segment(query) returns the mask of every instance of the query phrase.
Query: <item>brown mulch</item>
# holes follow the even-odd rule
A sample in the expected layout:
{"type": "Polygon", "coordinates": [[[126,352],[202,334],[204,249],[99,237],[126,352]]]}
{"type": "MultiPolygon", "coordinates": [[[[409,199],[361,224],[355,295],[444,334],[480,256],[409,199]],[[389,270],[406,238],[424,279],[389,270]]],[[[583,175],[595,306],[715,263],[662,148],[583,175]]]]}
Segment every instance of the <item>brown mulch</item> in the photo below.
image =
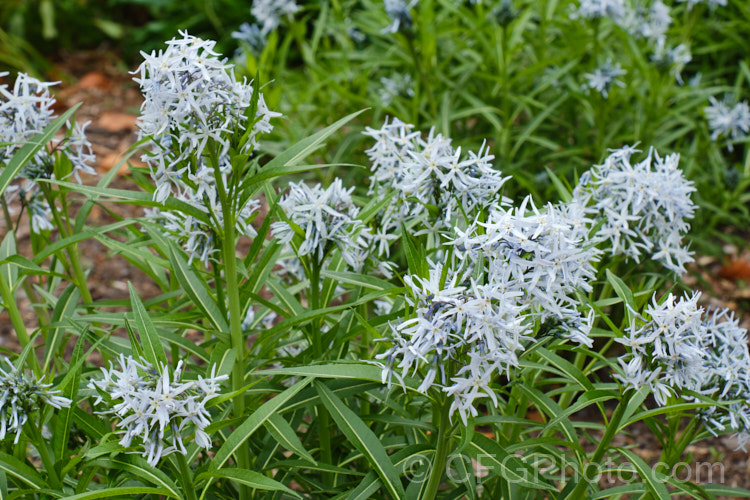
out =
{"type": "MultiPolygon", "coordinates": [[[[138,87],[119,64],[115,54],[91,52],[69,55],[59,69],[60,74],[73,77],[73,83],[64,83],[57,87],[58,112],[82,102],[77,118],[78,122],[92,121],[86,130],[97,157],[96,171],[101,175],[116,167],[123,154],[136,142],[136,119],[142,100],[138,87]]],[[[725,247],[726,259],[699,256],[689,275],[684,280],[687,285],[697,289],[707,282],[711,290],[703,294],[703,304],[712,307],[728,307],[737,313],[743,327],[750,328],[750,250],[725,247]]],[[[128,298],[128,282],[132,283],[142,297],[153,297],[159,293],[158,287],[143,273],[90,238],[79,245],[91,292],[95,300],[120,300],[128,298]]],[[[712,482],[750,489],[750,464],[747,453],[734,450],[736,443],[731,436],[705,440],[690,447],[687,454],[692,460],[691,466],[702,463],[721,463],[721,472],[714,468],[712,482]]],[[[660,448],[650,429],[640,423],[630,428],[628,433],[616,436],[613,445],[627,446],[649,463],[657,462],[660,448]]],[[[129,218],[141,216],[144,210],[137,206],[113,203],[106,207],[114,213],[115,217],[100,207],[94,207],[87,221],[88,225],[94,227],[112,223],[116,217],[129,218]]],[[[0,313],[0,347],[18,352],[19,346],[6,312],[0,313]]],[[[18,300],[28,326],[33,329],[36,325],[35,314],[24,294],[20,293],[18,300]]],[[[20,253],[30,255],[29,230],[27,221],[19,229],[20,253]]],[[[128,170],[124,165],[112,186],[121,189],[138,189],[134,183],[123,176],[128,170]]],[[[617,482],[608,483],[603,477],[601,487],[613,487],[617,482]]],[[[8,230],[0,220],[0,238],[8,230]]],[[[130,163],[142,166],[136,154],[130,163]]],[[[95,183],[96,177],[86,182],[95,183]]]]}

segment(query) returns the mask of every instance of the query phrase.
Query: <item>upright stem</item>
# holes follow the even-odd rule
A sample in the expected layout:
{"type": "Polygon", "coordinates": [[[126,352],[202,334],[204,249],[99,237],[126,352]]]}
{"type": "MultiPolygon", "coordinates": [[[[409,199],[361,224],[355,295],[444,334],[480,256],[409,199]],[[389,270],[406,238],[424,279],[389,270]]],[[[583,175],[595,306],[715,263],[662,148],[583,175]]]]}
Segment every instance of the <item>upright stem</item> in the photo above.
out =
{"type": "MultiPolygon", "coordinates": [[[[28,333],[16,301],[9,284],[5,282],[5,278],[0,275],[0,295],[8,313],[13,327],[16,333],[20,345],[23,349],[30,343],[30,337],[28,333]]],[[[31,367],[37,377],[41,375],[41,368],[35,353],[32,348],[30,355],[30,361],[31,367]]]]}
{"type": "MultiPolygon", "coordinates": [[[[67,251],[75,283],[81,294],[83,300],[87,305],[91,313],[93,299],[91,294],[80,263],[80,257],[77,243],[73,243],[67,247],[67,251]]],[[[54,200],[51,194],[46,189],[44,192],[49,204],[53,208],[51,211],[61,237],[64,238],[70,236],[66,225],[64,225],[59,213],[54,208],[54,200]]]]}
{"type": "MultiPolygon", "coordinates": [[[[40,298],[29,281],[26,278],[22,283],[22,287],[34,310],[37,316],[37,320],[40,328],[47,325],[50,321],[49,314],[46,308],[38,303],[40,298]]],[[[8,231],[13,231],[13,236],[15,243],[17,249],[19,247],[16,232],[14,231],[13,222],[7,204],[5,197],[0,197],[4,219],[8,231]]]]}
{"type": "Polygon", "coordinates": [[[196,500],[196,495],[193,482],[192,474],[190,468],[184,455],[178,452],[176,456],[182,479],[182,483],[183,491],[185,492],[187,500],[196,500]]]}
{"type": "MultiPolygon", "coordinates": [[[[431,115],[430,116],[434,118],[437,117],[437,104],[433,94],[430,76],[425,72],[424,66],[417,51],[411,34],[405,34],[405,35],[410,53],[412,57],[415,67],[418,71],[420,82],[424,91],[427,95],[431,115]]],[[[415,117],[415,121],[418,121],[418,113],[415,117]]]]}
{"type": "Polygon", "coordinates": [[[689,446],[696,434],[700,431],[701,425],[701,421],[695,418],[691,418],[684,430],[679,440],[676,440],[676,436],[672,436],[674,442],[676,441],[674,445],[668,449],[666,448],[663,450],[659,460],[659,467],[655,470],[658,472],[664,472],[669,470],[677,463],[685,449],[689,446]]]}
{"type": "MultiPolygon", "coordinates": [[[[615,410],[597,447],[589,463],[590,464],[597,464],[601,461],[609,447],[611,441],[616,434],[625,411],[635,391],[632,389],[627,389],[615,410]]],[[[583,474],[575,488],[566,498],[576,500],[585,497],[585,493],[590,481],[587,474],[588,464],[584,467],[583,474]]]]}
{"type": "MultiPolygon", "coordinates": [[[[330,438],[330,419],[328,411],[323,404],[317,406],[318,418],[319,439],[322,459],[328,464],[332,464],[332,454],[330,438]]],[[[320,300],[320,274],[322,263],[315,260],[311,265],[310,287],[311,289],[311,306],[314,311],[321,307],[320,300]]],[[[317,361],[323,360],[323,342],[321,328],[321,318],[316,318],[313,322],[312,339],[314,354],[317,361]]],[[[329,472],[324,472],[322,476],[323,481],[326,486],[333,486],[333,477],[329,472]]]]}
{"type": "Polygon", "coordinates": [[[50,453],[50,451],[39,429],[34,422],[30,420],[27,427],[31,432],[34,445],[38,451],[44,467],[49,477],[51,486],[56,489],[60,489],[61,485],[60,479],[54,466],[55,463],[50,453]]]}
{"type": "Polygon", "coordinates": [[[433,424],[437,427],[438,431],[436,449],[430,470],[428,482],[423,494],[420,500],[434,500],[436,496],[443,477],[443,473],[446,466],[448,455],[451,449],[450,436],[450,431],[451,425],[449,419],[449,414],[450,406],[443,398],[440,403],[434,403],[433,408],[433,424]]]}
{"type": "MultiPolygon", "coordinates": [[[[222,205],[224,213],[224,237],[222,243],[227,298],[228,298],[231,346],[235,353],[235,360],[231,378],[233,392],[241,389],[244,385],[244,373],[246,345],[241,326],[242,319],[237,275],[235,244],[235,224],[230,202],[223,198],[222,205]]],[[[238,394],[233,401],[234,418],[240,418],[244,416],[245,406],[245,394],[238,394]]],[[[238,450],[238,464],[240,469],[249,469],[250,463],[249,450],[247,446],[241,446],[238,450]]],[[[240,500],[247,500],[250,496],[249,487],[242,485],[240,489],[240,500]]],[[[221,283],[215,285],[220,288],[221,283]]]]}

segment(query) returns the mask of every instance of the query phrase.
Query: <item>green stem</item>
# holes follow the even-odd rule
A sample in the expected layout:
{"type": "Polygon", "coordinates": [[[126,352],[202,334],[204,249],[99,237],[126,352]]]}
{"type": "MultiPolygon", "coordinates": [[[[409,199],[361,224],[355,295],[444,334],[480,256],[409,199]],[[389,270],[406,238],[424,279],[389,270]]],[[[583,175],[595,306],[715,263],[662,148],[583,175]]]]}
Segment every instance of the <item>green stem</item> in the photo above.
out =
{"type": "MultiPolygon", "coordinates": [[[[40,304],[40,298],[27,278],[22,281],[22,287],[34,310],[37,316],[37,320],[40,328],[46,326],[50,321],[49,314],[46,308],[40,304]]],[[[14,229],[12,219],[4,196],[2,197],[1,202],[3,214],[8,231],[12,231],[14,229]]],[[[13,236],[17,250],[19,246],[16,232],[13,231],[13,236]]]]}
{"type": "MultiPolygon", "coordinates": [[[[16,333],[20,345],[23,350],[30,342],[30,338],[14,296],[11,290],[10,285],[6,282],[4,277],[0,274],[0,295],[9,315],[11,323],[16,333]]],[[[37,377],[41,376],[41,368],[35,352],[33,349],[29,357],[32,369],[37,377]]]]}
{"type": "Polygon", "coordinates": [[[420,500],[434,500],[436,497],[443,478],[443,473],[446,466],[448,456],[451,450],[451,441],[450,437],[451,425],[449,419],[449,413],[450,407],[444,399],[439,403],[434,403],[433,408],[433,421],[438,430],[436,448],[430,471],[428,482],[423,494],[420,500]]]}
{"type": "MultiPolygon", "coordinates": [[[[224,291],[222,284],[221,273],[220,267],[214,263],[212,266],[212,269],[214,277],[214,283],[217,297],[217,301],[222,312],[226,315],[225,305],[227,301],[225,296],[224,291]]],[[[208,328],[204,333],[204,341],[208,342],[212,339],[212,334],[208,328]]]]}
{"type": "MultiPolygon", "coordinates": [[[[224,236],[222,241],[225,279],[226,285],[226,295],[228,299],[231,343],[236,356],[231,378],[233,391],[237,391],[244,386],[244,372],[246,347],[241,325],[242,319],[237,274],[235,244],[235,223],[230,203],[226,201],[226,196],[222,196],[222,207],[224,214],[224,236]]],[[[245,394],[238,394],[233,401],[234,418],[243,418],[245,410],[245,394]]],[[[249,450],[247,446],[241,446],[238,450],[238,464],[241,469],[249,470],[250,463],[249,450]]],[[[242,485],[240,489],[240,500],[247,500],[250,496],[250,487],[242,485]]],[[[222,189],[218,189],[221,194],[222,189]]]]}
{"type": "MultiPolygon", "coordinates": [[[[324,462],[332,465],[332,454],[330,438],[330,419],[329,414],[324,405],[320,404],[317,408],[318,414],[318,419],[319,439],[321,451],[321,456],[324,462]]],[[[320,274],[322,263],[316,260],[311,266],[310,280],[311,298],[311,306],[314,311],[320,308],[320,274]]],[[[321,329],[322,323],[322,318],[316,318],[313,322],[311,335],[315,359],[319,361],[323,361],[323,341],[321,329]]],[[[322,476],[323,482],[326,486],[333,486],[333,475],[325,471],[322,476]]]]}
{"type": "Polygon", "coordinates": [[[183,491],[185,492],[187,500],[196,500],[196,495],[191,470],[184,455],[177,453],[176,456],[181,476],[182,476],[182,483],[183,491]]]}
{"type": "MultiPolygon", "coordinates": [[[[66,248],[71,266],[74,281],[81,294],[82,299],[87,306],[89,312],[93,312],[92,306],[93,300],[85,277],[80,262],[80,256],[77,243],[73,243],[66,248]]],[[[58,211],[53,209],[51,211],[60,235],[61,239],[67,238],[71,234],[65,229],[69,226],[63,224],[63,222],[58,211]]],[[[43,188],[43,191],[50,206],[54,208],[54,198],[48,190],[43,188]]]]}
{"type": "Polygon", "coordinates": [[[55,462],[50,453],[50,451],[39,429],[33,421],[29,420],[27,429],[30,429],[34,445],[40,455],[43,466],[49,477],[51,485],[54,489],[59,489],[61,485],[60,479],[54,466],[55,462]]]}
{"type": "Polygon", "coordinates": [[[677,462],[681,457],[688,445],[689,446],[696,434],[700,431],[701,425],[701,421],[696,418],[690,418],[690,419],[680,438],[669,450],[665,449],[662,453],[659,462],[659,466],[656,470],[659,472],[664,472],[670,470],[677,462]]]}
{"type": "Polygon", "coordinates": [[[502,156],[502,161],[509,162],[512,120],[511,119],[508,83],[507,53],[509,49],[507,45],[508,40],[506,27],[499,27],[502,34],[498,48],[498,54],[500,69],[501,91],[501,110],[503,122],[503,133],[501,146],[502,156]]]}
{"type": "MultiPolygon", "coordinates": [[[[413,61],[418,73],[424,91],[427,95],[431,115],[431,119],[436,119],[437,115],[437,105],[433,94],[430,77],[427,74],[414,44],[412,37],[412,35],[407,33],[405,36],[407,40],[407,44],[413,61]]],[[[418,115],[415,117],[418,122],[418,115]]]]}
{"type": "Polygon", "coordinates": [[[599,462],[603,457],[609,447],[610,442],[617,432],[623,415],[632,397],[636,392],[632,389],[628,389],[624,394],[610,420],[606,430],[596,449],[592,458],[592,462],[599,462]]]}
{"type": "MultiPolygon", "coordinates": [[[[228,301],[228,306],[231,348],[235,353],[235,360],[232,370],[231,379],[232,391],[238,391],[244,386],[245,378],[245,368],[246,344],[241,325],[242,321],[239,288],[237,276],[237,269],[235,215],[234,204],[236,200],[235,193],[234,179],[229,178],[229,185],[225,186],[224,180],[219,165],[218,155],[215,143],[209,143],[210,157],[223,217],[223,227],[215,229],[224,232],[221,236],[224,279],[226,286],[225,296],[228,301]]],[[[250,451],[248,445],[242,445],[237,451],[237,463],[240,469],[250,470],[250,451]]],[[[244,418],[245,409],[245,393],[239,393],[233,400],[233,416],[238,419],[244,418]]],[[[239,500],[248,500],[252,494],[248,485],[241,485],[239,491],[239,500]]],[[[216,281],[215,285],[217,289],[221,287],[221,283],[216,281]]]]}
{"type": "Polygon", "coordinates": [[[590,483],[588,476],[588,465],[596,464],[600,463],[610,445],[611,441],[616,434],[620,425],[620,422],[629,403],[635,391],[629,388],[623,395],[610,420],[607,425],[605,432],[600,441],[589,463],[583,470],[583,474],[575,488],[566,498],[577,500],[585,497],[586,490],[590,483]]]}

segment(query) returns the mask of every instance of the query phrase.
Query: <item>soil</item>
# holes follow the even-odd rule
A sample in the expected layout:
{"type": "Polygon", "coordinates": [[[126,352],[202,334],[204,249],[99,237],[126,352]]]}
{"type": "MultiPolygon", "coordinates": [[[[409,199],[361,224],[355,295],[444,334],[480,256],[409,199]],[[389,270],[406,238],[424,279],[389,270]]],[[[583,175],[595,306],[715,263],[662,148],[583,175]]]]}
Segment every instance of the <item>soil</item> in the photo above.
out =
{"type": "MultiPolygon", "coordinates": [[[[80,102],[84,103],[78,112],[77,122],[91,121],[86,133],[97,156],[96,170],[101,176],[116,167],[122,156],[136,141],[136,119],[142,100],[138,87],[118,64],[116,54],[92,52],[69,55],[58,68],[59,73],[72,80],[55,87],[58,113],[80,102]]],[[[750,282],[750,251],[726,246],[724,259],[699,255],[684,282],[695,289],[703,288],[703,305],[731,308],[739,318],[743,327],[750,328],[750,288],[744,285],[750,282]]],[[[143,299],[158,295],[159,290],[148,277],[121,257],[113,254],[92,238],[79,244],[83,264],[88,273],[88,281],[94,301],[128,299],[128,282],[132,283],[143,299]]],[[[711,482],[728,486],[750,488],[750,463],[747,452],[735,451],[736,441],[730,436],[704,440],[688,448],[689,467],[678,473],[679,479],[703,471],[703,475],[698,482],[711,482]],[[714,476],[709,479],[706,467],[706,463],[718,464],[712,471],[714,476]]],[[[628,447],[651,465],[658,461],[660,445],[649,428],[640,423],[631,427],[629,432],[615,437],[613,445],[628,447]]],[[[122,204],[109,204],[106,210],[95,206],[86,222],[93,227],[113,222],[118,218],[131,218],[143,215],[142,207],[122,204]]],[[[0,313],[0,349],[18,352],[20,348],[6,312],[0,313]]],[[[22,218],[18,233],[21,254],[30,256],[29,222],[22,218]]],[[[28,328],[36,328],[36,319],[30,303],[21,292],[18,299],[28,328]]],[[[129,168],[122,166],[112,186],[121,189],[140,189],[125,176],[129,168]]],[[[603,476],[601,486],[610,487],[620,482],[603,476]]],[[[0,220],[0,237],[4,237],[8,227],[0,220]]],[[[133,166],[142,166],[136,155],[130,162],[133,166]]],[[[96,183],[98,178],[89,178],[86,183],[96,183]]]]}

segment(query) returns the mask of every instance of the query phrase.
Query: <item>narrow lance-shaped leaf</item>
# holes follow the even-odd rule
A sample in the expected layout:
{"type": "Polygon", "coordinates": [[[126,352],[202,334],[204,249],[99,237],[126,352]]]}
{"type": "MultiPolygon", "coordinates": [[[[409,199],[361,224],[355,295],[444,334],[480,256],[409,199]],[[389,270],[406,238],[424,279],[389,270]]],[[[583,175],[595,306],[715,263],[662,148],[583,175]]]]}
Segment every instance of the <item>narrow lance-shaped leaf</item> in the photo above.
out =
{"type": "Polygon", "coordinates": [[[210,469],[215,470],[220,469],[226,462],[247,439],[272,415],[279,411],[290,399],[311,382],[312,378],[307,377],[283,392],[277,395],[262,405],[252,414],[238,427],[230,435],[219,449],[211,462],[210,469]]]}
{"type": "Polygon", "coordinates": [[[338,426],[347,438],[367,459],[380,478],[385,488],[391,496],[397,499],[405,498],[405,493],[398,474],[388,454],[380,441],[371,429],[367,427],[357,414],[346,406],[325,384],[316,380],[314,384],[324,405],[338,426]]]}
{"type": "MultiPolygon", "coordinates": [[[[66,319],[72,318],[80,298],[80,292],[76,286],[71,284],[63,292],[60,296],[55,305],[51,319],[53,325],[59,324],[66,319]]],[[[48,334],[46,341],[46,348],[43,366],[43,370],[46,374],[48,368],[51,364],[66,331],[66,327],[62,326],[54,326],[48,334]]]]}
{"type": "Polygon", "coordinates": [[[168,364],[167,358],[162,345],[160,337],[139,297],[131,282],[128,283],[135,324],[139,334],[144,354],[146,360],[150,363],[159,371],[168,364]]]}
{"type": "Polygon", "coordinates": [[[170,250],[170,260],[173,271],[178,281],[184,290],[192,300],[206,316],[217,330],[224,332],[229,332],[229,326],[226,319],[222,313],[208,287],[192,270],[178,251],[171,247],[170,250]]]}
{"type": "MultiPolygon", "coordinates": [[[[71,400],[71,405],[65,408],[61,408],[58,412],[56,423],[55,439],[53,441],[53,448],[55,459],[58,461],[64,460],[69,436],[73,421],[74,409],[76,402],[79,387],[80,373],[83,364],[79,362],[83,358],[85,343],[87,337],[88,329],[84,329],[80,334],[74,348],[69,367],[72,371],[72,381],[62,390],[62,396],[71,400]]],[[[70,371],[66,377],[71,375],[70,371]]]]}

